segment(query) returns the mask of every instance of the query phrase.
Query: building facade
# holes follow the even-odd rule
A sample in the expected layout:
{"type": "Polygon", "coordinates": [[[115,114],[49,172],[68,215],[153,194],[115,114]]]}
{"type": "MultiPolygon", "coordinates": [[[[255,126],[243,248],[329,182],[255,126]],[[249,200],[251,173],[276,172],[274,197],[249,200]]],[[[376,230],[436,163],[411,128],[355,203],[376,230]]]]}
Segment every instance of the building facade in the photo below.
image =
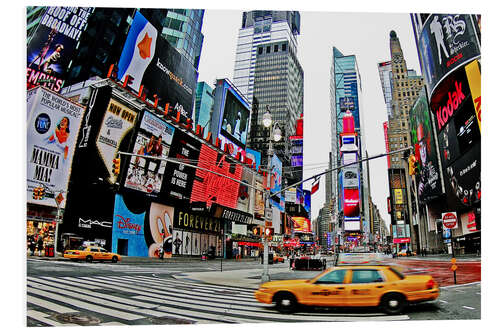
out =
{"type": "MultiPolygon", "coordinates": [[[[332,168],[343,166],[344,157],[341,148],[343,144],[342,133],[355,136],[356,156],[356,161],[366,157],[365,141],[362,104],[362,88],[361,79],[355,55],[346,56],[335,47],[333,47],[330,85],[330,109],[332,168]],[[353,129],[344,129],[344,118],[348,113],[353,119],[353,129]]],[[[359,215],[359,230],[355,233],[359,240],[362,233],[366,233],[365,241],[369,240],[370,236],[369,192],[367,163],[360,163],[356,172],[358,181],[358,193],[360,209],[359,215]]],[[[344,199],[344,186],[342,182],[344,171],[340,169],[332,173],[332,195],[344,199]]],[[[341,229],[345,229],[345,214],[343,204],[346,200],[338,200],[334,207],[333,216],[343,217],[339,224],[341,229]]]]}

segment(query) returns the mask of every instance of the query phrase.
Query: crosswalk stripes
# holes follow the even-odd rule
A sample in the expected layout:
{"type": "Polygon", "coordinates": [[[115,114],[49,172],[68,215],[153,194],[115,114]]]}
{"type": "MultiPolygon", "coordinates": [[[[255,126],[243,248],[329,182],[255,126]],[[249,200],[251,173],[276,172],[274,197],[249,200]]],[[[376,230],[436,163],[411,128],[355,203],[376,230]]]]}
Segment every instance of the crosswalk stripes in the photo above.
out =
{"type": "Polygon", "coordinates": [[[109,276],[68,277],[27,277],[28,323],[35,322],[44,326],[61,326],[69,324],[63,321],[57,321],[58,315],[71,314],[83,314],[97,319],[98,325],[123,325],[149,324],[164,320],[182,320],[194,323],[240,323],[346,321],[406,320],[410,318],[405,315],[388,316],[381,313],[370,313],[366,314],[327,312],[304,312],[287,315],[279,313],[270,305],[258,303],[254,298],[252,289],[240,287],[217,286],[146,275],[109,276]]]}

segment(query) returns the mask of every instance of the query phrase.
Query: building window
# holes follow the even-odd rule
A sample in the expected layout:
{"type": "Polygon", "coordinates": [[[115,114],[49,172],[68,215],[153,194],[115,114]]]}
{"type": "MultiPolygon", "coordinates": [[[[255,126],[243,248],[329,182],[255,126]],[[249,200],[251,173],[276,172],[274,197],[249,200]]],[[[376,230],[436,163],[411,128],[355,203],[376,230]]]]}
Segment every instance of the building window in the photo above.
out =
{"type": "Polygon", "coordinates": [[[278,45],[274,45],[274,52],[278,52],[279,48],[279,46],[278,45]]]}
{"type": "Polygon", "coordinates": [[[271,52],[271,48],[272,47],[268,46],[266,48],[266,53],[270,53],[271,52]]]}

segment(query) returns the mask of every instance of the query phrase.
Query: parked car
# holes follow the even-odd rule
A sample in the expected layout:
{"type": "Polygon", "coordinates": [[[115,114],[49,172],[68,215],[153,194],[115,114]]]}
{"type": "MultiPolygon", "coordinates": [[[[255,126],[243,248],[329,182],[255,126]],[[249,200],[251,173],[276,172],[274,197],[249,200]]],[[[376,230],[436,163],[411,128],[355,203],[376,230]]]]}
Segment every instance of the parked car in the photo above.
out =
{"type": "Polygon", "coordinates": [[[76,250],[66,250],[64,253],[64,258],[68,258],[75,261],[80,260],[84,260],[88,262],[97,261],[110,261],[114,263],[121,260],[121,256],[118,254],[110,252],[103,248],[98,246],[81,246],[76,250]]]}
{"type": "Polygon", "coordinates": [[[330,306],[341,307],[379,307],[389,314],[397,314],[402,312],[409,303],[413,303],[434,300],[439,297],[439,287],[431,275],[410,275],[406,276],[396,268],[389,265],[357,265],[349,266],[331,267],[311,280],[290,280],[274,281],[261,284],[259,288],[254,294],[257,301],[268,304],[275,303],[278,311],[284,313],[292,313],[301,305],[326,307],[330,306]]]}

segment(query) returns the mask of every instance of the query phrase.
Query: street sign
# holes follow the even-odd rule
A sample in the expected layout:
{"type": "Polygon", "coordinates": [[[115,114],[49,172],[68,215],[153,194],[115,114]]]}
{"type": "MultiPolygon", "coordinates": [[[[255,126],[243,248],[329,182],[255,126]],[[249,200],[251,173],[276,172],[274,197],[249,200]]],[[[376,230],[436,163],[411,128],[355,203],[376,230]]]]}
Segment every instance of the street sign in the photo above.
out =
{"type": "Polygon", "coordinates": [[[451,262],[452,264],[456,264],[456,258],[451,258],[451,262]]]}
{"type": "Polygon", "coordinates": [[[453,271],[456,271],[458,267],[457,265],[453,264],[451,267],[452,272],[453,271]]]}
{"type": "Polygon", "coordinates": [[[453,229],[458,227],[457,219],[457,215],[456,212],[446,212],[448,213],[443,213],[442,216],[443,225],[444,227],[449,229],[453,229]]]}

